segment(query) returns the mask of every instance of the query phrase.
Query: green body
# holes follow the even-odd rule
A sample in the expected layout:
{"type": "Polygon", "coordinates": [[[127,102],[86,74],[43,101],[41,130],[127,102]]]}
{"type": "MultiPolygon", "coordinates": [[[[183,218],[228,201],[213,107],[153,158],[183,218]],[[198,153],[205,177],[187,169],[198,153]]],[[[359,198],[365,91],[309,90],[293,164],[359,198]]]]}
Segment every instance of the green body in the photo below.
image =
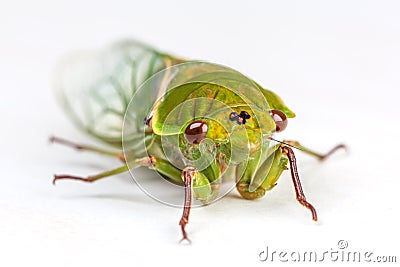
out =
{"type": "Polygon", "coordinates": [[[170,79],[171,72],[164,70],[171,67],[193,62],[173,57],[136,42],[124,42],[98,54],[88,56],[92,63],[87,66],[87,75],[84,67],[77,72],[69,61],[67,69],[63,68],[62,78],[58,85],[60,100],[77,125],[96,138],[118,149],[124,147],[126,163],[130,167],[144,165],[155,170],[176,183],[182,183],[181,171],[188,167],[196,169],[192,185],[195,198],[207,204],[218,196],[219,185],[223,179],[234,176],[239,193],[246,199],[253,199],[261,197],[269,190],[273,188],[282,172],[287,169],[288,158],[281,151],[280,144],[272,145],[267,138],[272,135],[275,129],[275,124],[268,112],[271,109],[281,110],[289,118],[296,116],[274,92],[263,88],[255,82],[232,70],[216,65],[197,63],[186,67],[180,76],[170,79]],[[182,135],[189,122],[203,119],[208,125],[207,138],[212,144],[189,144],[182,135]],[[172,152],[184,154],[188,163],[201,159],[199,166],[173,164],[167,154],[172,152]],[[247,111],[252,117],[242,126],[228,119],[232,111],[236,112],[247,111]],[[138,88],[147,80],[159,71],[163,71],[158,83],[145,92],[138,93],[138,88]],[[85,81],[78,86],[66,83],[72,79],[85,81]],[[145,163],[140,159],[149,155],[152,161],[145,163]],[[135,95],[137,103],[129,109],[135,95]],[[93,75],[93,68],[98,69],[98,75],[93,75]],[[164,89],[164,84],[168,84],[168,90],[164,89]],[[142,122],[148,118],[148,125],[142,122]],[[72,77],[78,72],[80,77],[72,77]]]}

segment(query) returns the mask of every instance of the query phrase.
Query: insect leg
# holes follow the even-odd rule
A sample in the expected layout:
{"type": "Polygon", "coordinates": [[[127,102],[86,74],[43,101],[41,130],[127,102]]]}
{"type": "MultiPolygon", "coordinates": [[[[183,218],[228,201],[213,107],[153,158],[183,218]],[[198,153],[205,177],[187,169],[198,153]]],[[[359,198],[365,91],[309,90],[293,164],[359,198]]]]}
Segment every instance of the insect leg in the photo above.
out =
{"type": "Polygon", "coordinates": [[[207,199],[203,201],[202,200],[203,204],[208,204],[215,200],[216,199],[218,195],[220,190],[220,186],[222,181],[221,179],[218,179],[210,183],[211,189],[211,191],[207,199]]]}
{"type": "Polygon", "coordinates": [[[68,140],[53,136],[49,139],[51,143],[56,143],[64,145],[70,147],[79,151],[89,151],[101,154],[110,156],[115,157],[119,159],[123,162],[125,162],[125,159],[123,153],[119,152],[109,151],[102,149],[86,145],[79,144],[72,142],[68,140]]]}
{"type": "Polygon", "coordinates": [[[201,172],[196,172],[193,179],[193,183],[192,185],[194,197],[198,200],[202,201],[202,203],[206,205],[210,203],[214,200],[215,200],[218,195],[221,182],[221,179],[218,179],[212,182],[209,181],[205,175],[201,172]]]}
{"type": "Polygon", "coordinates": [[[271,155],[260,164],[255,171],[254,177],[250,180],[246,177],[247,168],[244,172],[242,177],[236,185],[236,188],[243,198],[252,200],[263,197],[267,191],[272,189],[276,184],[276,182],[279,178],[282,172],[287,169],[287,158],[282,157],[282,151],[278,148],[275,153],[271,155]]]}
{"type": "Polygon", "coordinates": [[[100,179],[128,171],[128,167],[127,165],[123,165],[123,166],[107,171],[102,172],[98,174],[85,177],[82,177],[70,175],[54,175],[53,184],[55,184],[57,180],[66,179],[77,180],[85,182],[93,182],[100,179]]]}
{"type": "Polygon", "coordinates": [[[240,164],[236,169],[236,173],[237,179],[236,188],[240,194],[243,198],[251,200],[263,197],[266,191],[264,187],[261,186],[262,181],[266,178],[267,173],[262,174],[260,175],[259,173],[262,168],[263,164],[266,160],[261,160],[262,151],[260,150],[249,158],[249,160],[240,164]]]}
{"type": "Polygon", "coordinates": [[[114,169],[106,171],[94,175],[86,176],[88,177],[83,177],[71,175],[65,174],[67,175],[54,175],[53,184],[55,184],[57,180],[66,179],[77,180],[85,182],[93,182],[98,180],[104,178],[125,172],[129,170],[129,168],[132,168],[138,166],[148,166],[152,165],[153,159],[152,157],[143,157],[145,158],[141,158],[129,163],[114,169]]]}
{"type": "Polygon", "coordinates": [[[302,188],[297,169],[297,167],[295,155],[293,151],[290,147],[286,146],[282,146],[281,149],[282,149],[282,153],[288,157],[289,161],[292,179],[294,186],[296,194],[296,198],[300,204],[304,206],[310,210],[312,214],[312,219],[317,222],[317,214],[315,208],[308,202],[307,201],[302,188]]]}
{"type": "Polygon", "coordinates": [[[287,166],[288,161],[287,157],[282,157],[282,151],[278,145],[275,152],[267,158],[259,166],[255,173],[254,178],[250,180],[251,181],[242,178],[236,185],[236,187],[242,197],[248,199],[254,199],[262,197],[265,195],[266,191],[268,191],[275,187],[276,183],[281,175],[283,171],[288,169],[287,166]]]}
{"type": "Polygon", "coordinates": [[[305,153],[317,157],[320,161],[324,160],[334,153],[335,152],[340,149],[344,149],[345,150],[347,149],[346,145],[342,144],[339,144],[332,148],[331,150],[324,154],[319,153],[309,149],[300,144],[298,141],[289,141],[285,140],[284,143],[286,143],[297,148],[298,148],[305,153]]]}
{"type": "Polygon", "coordinates": [[[261,187],[256,188],[254,191],[250,192],[248,183],[238,183],[237,182],[236,187],[241,196],[246,199],[251,200],[263,197],[265,194],[265,189],[261,187]]]}
{"type": "Polygon", "coordinates": [[[194,198],[201,201],[205,205],[209,204],[217,198],[222,180],[221,179],[221,173],[220,166],[215,159],[209,166],[201,171],[196,171],[194,177],[192,185],[194,198]]]}
{"type": "Polygon", "coordinates": [[[172,181],[177,184],[182,184],[183,179],[182,178],[182,171],[178,169],[174,166],[167,160],[153,156],[150,156],[151,160],[151,165],[148,166],[149,168],[154,170],[166,177],[172,181]]]}
{"type": "Polygon", "coordinates": [[[184,207],[182,216],[179,222],[179,224],[181,227],[183,237],[182,237],[181,241],[186,240],[191,241],[188,238],[185,228],[187,223],[188,223],[191,206],[192,198],[192,182],[196,172],[197,171],[193,168],[187,168],[182,171],[182,177],[184,181],[185,193],[184,207]]]}

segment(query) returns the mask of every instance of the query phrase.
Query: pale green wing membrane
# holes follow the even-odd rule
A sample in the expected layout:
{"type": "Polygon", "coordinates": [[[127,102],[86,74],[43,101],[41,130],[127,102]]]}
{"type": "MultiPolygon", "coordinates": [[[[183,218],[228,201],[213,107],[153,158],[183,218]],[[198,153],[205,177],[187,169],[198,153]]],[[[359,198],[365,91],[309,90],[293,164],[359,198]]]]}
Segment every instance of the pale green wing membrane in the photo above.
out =
{"type": "MultiPolygon", "coordinates": [[[[126,41],[115,44],[107,49],[96,52],[78,52],[67,57],[65,61],[60,64],[57,70],[55,84],[57,96],[62,106],[77,125],[89,134],[113,146],[121,147],[122,129],[125,113],[129,102],[141,84],[155,73],[177,62],[174,58],[161,53],[146,45],[133,41],[126,41]]],[[[153,104],[150,91],[148,95],[144,94],[140,105],[131,116],[133,116],[130,129],[133,139],[143,126],[143,119],[147,114],[148,110],[153,104]]]]}
{"type": "Polygon", "coordinates": [[[282,111],[288,118],[293,118],[295,117],[295,113],[290,109],[287,106],[279,96],[270,90],[266,89],[263,89],[262,92],[264,96],[267,100],[271,109],[274,109],[282,111]]]}

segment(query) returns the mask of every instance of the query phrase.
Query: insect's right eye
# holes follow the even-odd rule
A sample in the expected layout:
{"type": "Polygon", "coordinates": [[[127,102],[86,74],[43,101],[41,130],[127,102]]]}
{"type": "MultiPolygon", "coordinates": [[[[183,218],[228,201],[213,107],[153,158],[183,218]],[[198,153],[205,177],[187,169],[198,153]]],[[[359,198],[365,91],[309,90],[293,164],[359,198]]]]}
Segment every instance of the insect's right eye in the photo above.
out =
{"type": "Polygon", "coordinates": [[[284,130],[287,126],[288,123],[286,115],[281,111],[279,110],[272,110],[271,109],[270,114],[274,121],[276,125],[276,132],[280,132],[284,130]]]}

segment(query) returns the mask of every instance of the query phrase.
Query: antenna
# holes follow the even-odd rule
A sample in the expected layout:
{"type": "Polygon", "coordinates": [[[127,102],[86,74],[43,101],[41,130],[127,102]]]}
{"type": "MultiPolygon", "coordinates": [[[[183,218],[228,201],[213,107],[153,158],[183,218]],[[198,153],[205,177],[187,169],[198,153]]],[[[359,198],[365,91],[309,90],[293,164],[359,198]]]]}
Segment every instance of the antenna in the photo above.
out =
{"type": "Polygon", "coordinates": [[[282,141],[277,140],[272,137],[267,137],[267,139],[275,141],[281,143],[290,147],[295,148],[299,150],[303,151],[303,150],[293,145],[286,143],[282,141]]]}

